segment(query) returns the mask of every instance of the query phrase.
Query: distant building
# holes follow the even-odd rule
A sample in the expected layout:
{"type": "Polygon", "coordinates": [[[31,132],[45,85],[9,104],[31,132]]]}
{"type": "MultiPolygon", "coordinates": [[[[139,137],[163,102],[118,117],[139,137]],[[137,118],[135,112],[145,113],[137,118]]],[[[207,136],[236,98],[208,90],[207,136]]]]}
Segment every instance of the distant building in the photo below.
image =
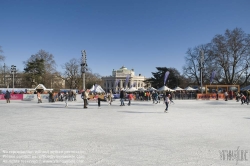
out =
{"type": "MultiPolygon", "coordinates": [[[[7,73],[1,73],[0,76],[0,88],[13,88],[13,74],[7,73]]],[[[22,88],[21,83],[22,85],[22,77],[20,76],[23,76],[19,73],[15,73],[14,76],[14,87],[17,88],[22,88]]]]}
{"type": "Polygon", "coordinates": [[[140,73],[137,77],[135,74],[134,69],[129,70],[124,66],[123,65],[120,69],[116,70],[113,69],[112,74],[111,76],[102,77],[103,83],[104,81],[104,85],[103,89],[107,92],[110,88],[111,90],[112,88],[113,92],[117,92],[121,90],[122,89],[126,89],[132,87],[134,87],[138,89],[143,87],[146,88],[147,86],[143,81],[147,80],[146,79],[144,75],[143,77],[140,73]],[[126,86],[126,80],[128,77],[128,83],[126,86]]]}
{"type": "MultiPolygon", "coordinates": [[[[50,88],[56,89],[58,90],[62,88],[65,88],[65,81],[61,76],[57,74],[53,74],[47,81],[48,81],[48,85],[46,85],[50,88]]],[[[0,88],[13,88],[13,74],[7,72],[5,73],[0,73],[0,88]]],[[[33,82],[34,82],[32,87],[30,87],[26,85],[24,80],[22,79],[24,78],[23,73],[19,72],[21,73],[15,73],[14,76],[14,87],[17,88],[34,88],[40,83],[36,83],[34,79],[33,82]]]]}

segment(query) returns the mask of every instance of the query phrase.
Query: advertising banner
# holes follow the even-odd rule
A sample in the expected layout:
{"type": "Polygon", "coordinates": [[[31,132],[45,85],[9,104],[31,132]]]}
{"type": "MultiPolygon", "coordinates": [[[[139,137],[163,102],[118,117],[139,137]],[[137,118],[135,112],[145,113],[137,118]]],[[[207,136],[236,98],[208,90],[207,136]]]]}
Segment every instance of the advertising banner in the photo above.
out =
{"type": "MultiPolygon", "coordinates": [[[[11,96],[10,100],[23,100],[23,94],[11,94],[11,96]]],[[[1,94],[0,96],[0,100],[5,100],[4,95],[5,94],[1,94]]]]}
{"type": "MultiPolygon", "coordinates": [[[[197,100],[216,100],[216,94],[197,94],[197,100]]],[[[221,100],[225,99],[225,98],[224,94],[218,94],[218,99],[221,100]]]]}

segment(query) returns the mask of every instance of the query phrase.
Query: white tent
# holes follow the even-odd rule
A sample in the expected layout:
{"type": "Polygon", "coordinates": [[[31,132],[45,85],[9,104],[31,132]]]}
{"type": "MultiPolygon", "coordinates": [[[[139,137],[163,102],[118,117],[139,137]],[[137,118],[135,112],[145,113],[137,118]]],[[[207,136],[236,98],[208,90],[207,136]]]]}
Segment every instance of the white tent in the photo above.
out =
{"type": "Polygon", "coordinates": [[[38,86],[33,89],[27,89],[28,93],[29,92],[37,91],[38,89],[41,90],[41,89],[45,91],[53,91],[53,89],[47,89],[43,84],[39,84],[38,86]]]}
{"type": "Polygon", "coordinates": [[[146,91],[148,89],[146,89],[142,87],[143,88],[139,88],[138,91],[146,91]]]}
{"type": "Polygon", "coordinates": [[[132,87],[128,89],[127,88],[126,92],[132,92],[139,91],[134,87],[132,87]]]}
{"type": "Polygon", "coordinates": [[[91,89],[90,90],[90,91],[96,93],[94,92],[99,93],[105,93],[105,92],[100,85],[97,85],[96,90],[94,84],[91,89]]]}
{"type": "Polygon", "coordinates": [[[171,89],[166,86],[164,86],[160,88],[159,87],[158,91],[175,91],[171,89]]]}
{"type": "Polygon", "coordinates": [[[177,88],[172,89],[176,91],[180,91],[185,90],[179,87],[175,87],[177,88]]]}
{"type": "Polygon", "coordinates": [[[148,87],[148,91],[155,91],[158,90],[153,87],[150,87],[149,89],[148,87]]]}
{"type": "Polygon", "coordinates": [[[193,88],[189,86],[184,89],[185,90],[189,91],[193,91],[198,90],[193,88]]]}

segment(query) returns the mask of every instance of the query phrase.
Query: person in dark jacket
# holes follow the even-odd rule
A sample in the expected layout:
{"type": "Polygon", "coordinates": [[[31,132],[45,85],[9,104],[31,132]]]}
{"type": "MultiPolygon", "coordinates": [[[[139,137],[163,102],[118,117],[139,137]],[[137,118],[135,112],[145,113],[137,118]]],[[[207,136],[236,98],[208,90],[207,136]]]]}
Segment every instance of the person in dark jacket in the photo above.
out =
{"type": "Polygon", "coordinates": [[[120,93],[120,97],[121,105],[119,106],[125,106],[124,102],[125,94],[123,90],[122,89],[120,93]]]}
{"type": "Polygon", "coordinates": [[[5,96],[4,94],[4,98],[5,98],[7,103],[10,103],[10,100],[11,96],[9,91],[7,89],[5,96]]]}

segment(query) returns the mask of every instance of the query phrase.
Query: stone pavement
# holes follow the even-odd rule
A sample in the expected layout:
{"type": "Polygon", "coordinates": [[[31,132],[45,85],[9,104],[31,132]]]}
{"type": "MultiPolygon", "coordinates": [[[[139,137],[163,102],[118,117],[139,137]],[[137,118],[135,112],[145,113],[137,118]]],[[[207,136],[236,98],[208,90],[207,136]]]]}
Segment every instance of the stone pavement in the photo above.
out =
{"type": "Polygon", "coordinates": [[[164,113],[165,105],[162,103],[153,105],[151,101],[133,101],[131,106],[121,106],[117,99],[110,107],[106,102],[102,102],[99,110],[96,102],[90,102],[87,110],[83,108],[83,101],[69,102],[69,107],[65,108],[65,102],[47,103],[39,103],[24,101],[12,101],[8,105],[4,101],[0,101],[0,153],[0,166],[45,166],[50,165],[61,166],[65,165],[76,166],[174,166],[183,166],[187,165],[194,166],[209,166],[250,165],[250,105],[242,105],[238,102],[232,101],[213,101],[179,100],[170,105],[168,113],[164,113]]]}

